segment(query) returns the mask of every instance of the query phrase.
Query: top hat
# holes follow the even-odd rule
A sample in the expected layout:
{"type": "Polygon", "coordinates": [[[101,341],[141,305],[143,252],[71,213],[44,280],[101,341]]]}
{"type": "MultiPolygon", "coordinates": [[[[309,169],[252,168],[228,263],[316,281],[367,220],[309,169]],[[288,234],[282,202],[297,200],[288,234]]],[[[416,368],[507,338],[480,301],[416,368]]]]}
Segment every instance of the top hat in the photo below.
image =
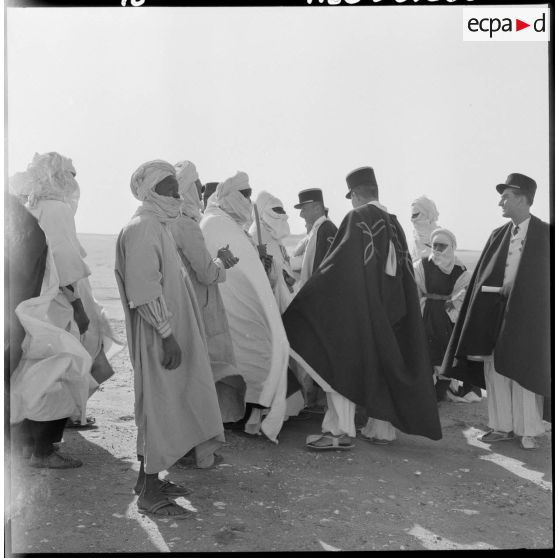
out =
{"type": "Polygon", "coordinates": [[[507,178],[506,183],[497,185],[496,189],[500,195],[503,193],[505,189],[510,188],[514,189],[521,193],[525,194],[532,199],[534,196],[537,186],[535,181],[531,178],[525,175],[518,173],[512,173],[507,178]]]}
{"type": "Polygon", "coordinates": [[[370,186],[376,189],[378,188],[373,168],[368,166],[355,169],[346,176],[346,180],[349,190],[345,197],[350,200],[352,190],[356,187],[362,185],[370,186]]]}
{"type": "Polygon", "coordinates": [[[311,188],[302,190],[298,193],[299,203],[294,206],[296,209],[300,209],[304,204],[318,201],[323,203],[323,194],[321,189],[317,188],[311,188]]]}
{"type": "Polygon", "coordinates": [[[204,200],[207,200],[215,191],[219,183],[217,182],[208,182],[203,186],[202,191],[204,200]]]}

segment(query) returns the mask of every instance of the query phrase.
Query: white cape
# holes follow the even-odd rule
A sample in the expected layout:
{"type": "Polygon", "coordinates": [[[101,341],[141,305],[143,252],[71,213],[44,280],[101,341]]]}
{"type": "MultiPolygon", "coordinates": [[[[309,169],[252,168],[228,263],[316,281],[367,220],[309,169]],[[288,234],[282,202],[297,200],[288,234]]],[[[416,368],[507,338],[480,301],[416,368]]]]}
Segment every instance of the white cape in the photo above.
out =
{"type": "Polygon", "coordinates": [[[92,363],[92,358],[80,342],[77,328],[73,319],[73,309],[64,296],[59,293],[59,281],[51,251],[49,247],[42,288],[40,296],[21,302],[15,311],[26,333],[22,348],[23,352],[21,360],[11,379],[10,398],[11,423],[18,423],[25,419],[40,421],[49,421],[79,415],[83,424],[85,420],[86,405],[93,380],[89,373],[92,363]]]}
{"type": "MultiPolygon", "coordinates": [[[[275,442],[284,420],[286,409],[287,371],[289,356],[289,345],[274,295],[256,249],[243,229],[223,211],[216,207],[208,207],[200,223],[209,253],[215,258],[218,249],[227,245],[235,256],[239,258],[239,263],[227,271],[227,280],[219,285],[229,324],[237,365],[247,385],[246,400],[270,409],[261,422],[261,431],[275,442]]],[[[246,427],[246,432],[255,433],[260,427],[249,421],[246,427]]]]}

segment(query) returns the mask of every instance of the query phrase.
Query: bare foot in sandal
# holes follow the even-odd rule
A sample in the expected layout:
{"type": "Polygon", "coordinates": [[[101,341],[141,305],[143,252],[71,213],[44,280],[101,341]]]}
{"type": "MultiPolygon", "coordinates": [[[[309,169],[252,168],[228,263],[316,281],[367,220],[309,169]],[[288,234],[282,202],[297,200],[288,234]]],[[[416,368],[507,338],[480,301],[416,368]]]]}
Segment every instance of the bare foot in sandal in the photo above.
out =
{"type": "Polygon", "coordinates": [[[143,514],[147,514],[163,518],[170,517],[174,519],[185,519],[191,516],[192,512],[180,506],[161,493],[159,490],[161,480],[158,478],[158,474],[145,474],[145,481],[137,503],[139,512],[143,514]]]}
{"type": "Polygon", "coordinates": [[[142,495],[138,500],[138,512],[145,515],[151,515],[160,518],[185,519],[190,517],[194,514],[192,512],[180,506],[171,500],[159,494],[156,498],[152,499],[142,495]]]}

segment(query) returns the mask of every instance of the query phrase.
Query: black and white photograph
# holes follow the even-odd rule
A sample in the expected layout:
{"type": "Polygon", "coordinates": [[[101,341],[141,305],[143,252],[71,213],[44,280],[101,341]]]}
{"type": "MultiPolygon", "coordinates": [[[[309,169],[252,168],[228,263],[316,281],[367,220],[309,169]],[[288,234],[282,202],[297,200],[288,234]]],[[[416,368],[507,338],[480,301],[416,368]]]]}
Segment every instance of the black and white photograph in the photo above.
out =
{"type": "Polygon", "coordinates": [[[4,536],[6,557],[39,554],[256,552],[554,550],[554,3],[432,0],[301,0],[290,5],[266,3],[241,6],[128,0],[83,3],[13,0],[4,3],[4,536]]]}

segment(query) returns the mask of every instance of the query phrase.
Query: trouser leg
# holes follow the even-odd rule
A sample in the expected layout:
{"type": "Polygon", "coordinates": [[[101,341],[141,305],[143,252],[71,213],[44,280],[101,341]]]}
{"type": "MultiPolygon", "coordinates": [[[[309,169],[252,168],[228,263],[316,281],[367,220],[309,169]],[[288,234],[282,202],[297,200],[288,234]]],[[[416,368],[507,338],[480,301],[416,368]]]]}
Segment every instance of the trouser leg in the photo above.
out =
{"type": "Polygon", "coordinates": [[[396,439],[396,430],[390,422],[378,419],[368,418],[368,421],[365,427],[361,429],[361,433],[368,438],[373,438],[391,441],[396,439]]]}
{"type": "Polygon", "coordinates": [[[489,428],[503,432],[509,432],[513,431],[512,411],[512,391],[511,380],[496,372],[494,365],[494,359],[491,357],[484,361],[484,370],[487,396],[488,416],[489,419],[488,424],[489,428]]]}
{"type": "Polygon", "coordinates": [[[327,404],[327,409],[322,424],[322,432],[330,432],[334,435],[346,434],[351,437],[356,437],[355,420],[355,415],[356,405],[346,398],[336,392],[326,392],[327,404]]]}
{"type": "Polygon", "coordinates": [[[514,433],[519,436],[537,436],[543,434],[545,430],[542,420],[542,415],[544,399],[543,396],[534,393],[524,388],[516,382],[512,380],[512,407],[513,429],[514,433]]]}

